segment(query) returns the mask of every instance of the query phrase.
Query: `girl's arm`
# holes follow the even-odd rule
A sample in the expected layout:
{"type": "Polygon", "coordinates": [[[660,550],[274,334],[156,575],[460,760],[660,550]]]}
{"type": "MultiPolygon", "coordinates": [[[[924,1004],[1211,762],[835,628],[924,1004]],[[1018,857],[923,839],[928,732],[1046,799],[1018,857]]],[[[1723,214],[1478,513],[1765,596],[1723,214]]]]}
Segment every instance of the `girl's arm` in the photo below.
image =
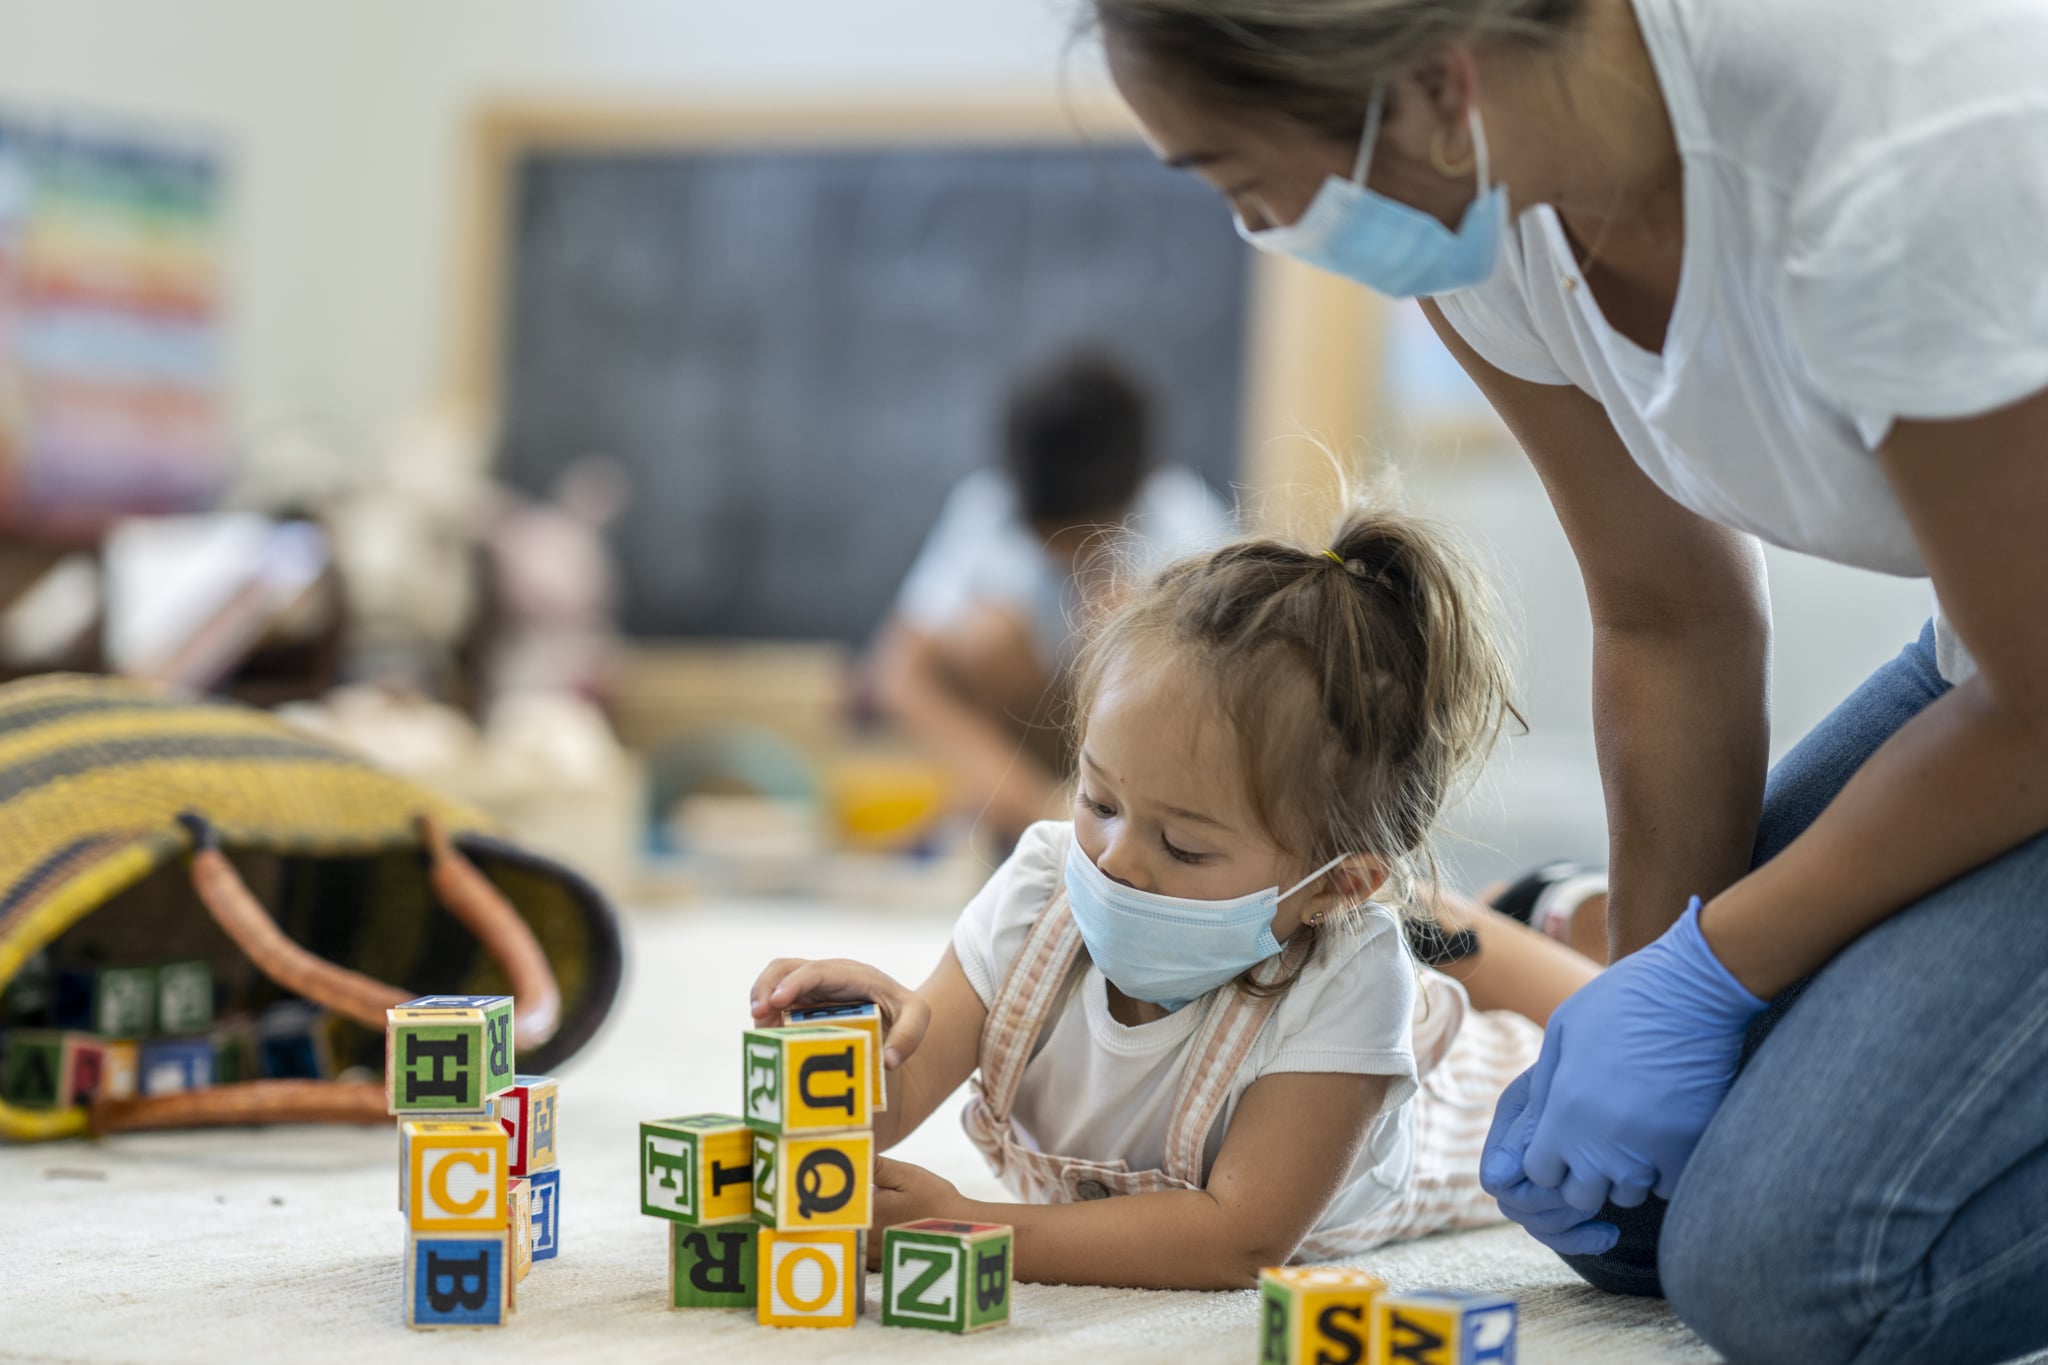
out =
{"type": "MultiPolygon", "coordinates": [[[[1126,1196],[1054,1205],[991,1203],[966,1199],[944,1180],[903,1162],[884,1162],[878,1170],[873,1233],[890,1225],[927,1217],[1009,1224],[1015,1231],[1013,1275],[1026,1281],[1163,1289],[1237,1289],[1255,1286],[1262,1268],[1286,1263],[1344,1184],[1363,1138],[1383,1103],[1391,1078],[1381,1075],[1286,1073],[1263,1077],[1248,1089],[1237,1107],[1205,1190],[1126,1196]]],[[[878,1256],[881,1239],[877,1234],[870,1241],[878,1256]]]]}

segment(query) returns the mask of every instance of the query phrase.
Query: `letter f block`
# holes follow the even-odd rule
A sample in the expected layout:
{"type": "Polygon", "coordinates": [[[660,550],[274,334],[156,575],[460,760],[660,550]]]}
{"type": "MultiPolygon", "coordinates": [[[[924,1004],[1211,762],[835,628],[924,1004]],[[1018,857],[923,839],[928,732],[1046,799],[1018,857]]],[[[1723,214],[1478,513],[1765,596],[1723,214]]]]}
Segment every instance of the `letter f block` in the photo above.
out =
{"type": "Polygon", "coordinates": [[[695,1227],[751,1220],[752,1133],[738,1117],[720,1114],[701,1114],[643,1122],[640,1127],[640,1171],[643,1213],[695,1227]]]}

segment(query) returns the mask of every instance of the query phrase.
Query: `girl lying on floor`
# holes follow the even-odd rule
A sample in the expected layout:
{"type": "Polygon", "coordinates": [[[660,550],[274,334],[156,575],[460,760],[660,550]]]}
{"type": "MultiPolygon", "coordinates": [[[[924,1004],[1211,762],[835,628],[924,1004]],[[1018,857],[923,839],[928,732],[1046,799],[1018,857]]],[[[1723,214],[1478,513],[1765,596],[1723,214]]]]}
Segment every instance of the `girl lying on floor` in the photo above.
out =
{"type": "Polygon", "coordinates": [[[1510,709],[1506,671],[1473,575],[1427,528],[1383,513],[1357,511],[1322,550],[1257,539],[1181,562],[1135,593],[1093,634],[1076,677],[1080,764],[1073,821],[1036,824],[962,915],[937,969],[915,992],[862,963],[785,959],[769,965],[752,990],[757,1021],[805,1003],[868,997],[890,1018],[891,1109],[876,1116],[877,1149],[887,1150],[978,1071],[963,1122],[1018,1204],[972,1202],[939,1176],[900,1161],[878,1163],[875,1228],[932,1216],[1013,1224],[1018,1278],[1131,1287],[1232,1288],[1253,1285],[1262,1266],[1352,1254],[1385,1242],[1500,1220],[1478,1181],[1479,1153],[1500,1091],[1536,1058],[1548,1013],[1597,970],[1590,961],[1484,907],[1438,895],[1418,901],[1432,828],[1447,795],[1483,761],[1510,709]],[[1426,928],[1459,979],[1417,964],[1403,919],[1426,928]]]}

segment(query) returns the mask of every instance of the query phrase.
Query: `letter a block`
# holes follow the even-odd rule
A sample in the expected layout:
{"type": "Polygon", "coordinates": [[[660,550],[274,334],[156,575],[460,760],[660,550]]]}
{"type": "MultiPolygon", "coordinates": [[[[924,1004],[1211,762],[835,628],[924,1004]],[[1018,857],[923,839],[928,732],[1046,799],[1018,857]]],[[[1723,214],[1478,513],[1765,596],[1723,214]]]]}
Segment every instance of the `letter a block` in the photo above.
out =
{"type": "Polygon", "coordinates": [[[870,1040],[867,1078],[870,1110],[876,1114],[887,1110],[886,1075],[884,1063],[885,1023],[879,1006],[869,1002],[826,1005],[785,1011],[784,1020],[785,1025],[811,1025],[855,1029],[868,1033],[870,1040]]]}
{"type": "Polygon", "coordinates": [[[750,1222],[698,1228],[678,1223],[670,1225],[669,1266],[670,1307],[677,1309],[706,1308],[756,1308],[757,1230],[750,1222]]]}
{"type": "Polygon", "coordinates": [[[460,1237],[408,1235],[406,1263],[406,1324],[413,1329],[502,1326],[510,1312],[512,1275],[508,1271],[508,1235],[502,1229],[495,1234],[460,1237]]]}
{"type": "Polygon", "coordinates": [[[821,1132],[869,1127],[872,1117],[869,1101],[870,1036],[864,1030],[806,1026],[747,1030],[744,1035],[744,1120],[759,1133],[782,1134],[821,1132]]]}
{"type": "Polygon", "coordinates": [[[642,1213],[694,1226],[746,1221],[751,1218],[752,1133],[739,1118],[719,1113],[647,1121],[640,1126],[642,1213]]]}
{"type": "Polygon", "coordinates": [[[1444,1291],[1421,1290],[1400,1294],[1381,1294],[1372,1307],[1372,1365],[1514,1365],[1516,1358],[1517,1310],[1514,1300],[1498,1295],[1444,1291]]]}
{"type": "Polygon", "coordinates": [[[885,1228],[883,1234],[881,1324],[956,1333],[974,1332],[1010,1321],[1012,1230],[1009,1226],[930,1219],[885,1228]]]}
{"type": "Polygon", "coordinates": [[[531,1174],[528,1179],[532,1210],[532,1254],[535,1261],[555,1259],[559,1254],[559,1230],[560,1170],[551,1168],[531,1174]]]}
{"type": "Polygon", "coordinates": [[[811,1137],[753,1135],[752,1217],[761,1225],[787,1232],[831,1228],[865,1229],[871,1220],[873,1189],[873,1132],[862,1130],[811,1137]]]}
{"type": "Polygon", "coordinates": [[[510,997],[424,997],[387,1011],[387,1112],[396,1115],[423,1113],[477,1113],[489,1109],[491,1096],[512,1084],[511,1005],[510,997]]]}
{"type": "Polygon", "coordinates": [[[512,1174],[526,1177],[556,1165],[555,1139],[558,1096],[558,1082],[552,1077],[519,1076],[514,1078],[513,1084],[492,1102],[498,1119],[507,1132],[510,1144],[512,1174]]]}
{"type": "Polygon", "coordinates": [[[767,1326],[820,1328],[852,1326],[865,1293],[865,1263],[861,1253],[859,1231],[848,1229],[818,1232],[782,1232],[766,1228],[758,1230],[758,1322],[767,1326]]]}
{"type": "Polygon", "coordinates": [[[452,1122],[416,1120],[403,1124],[402,1151],[405,1164],[403,1202],[411,1231],[432,1234],[503,1234],[508,1225],[507,1185],[508,1143],[504,1131],[494,1120],[452,1122]]]}
{"type": "Polygon", "coordinates": [[[1273,1267],[1261,1271],[1261,1365],[1367,1365],[1373,1303],[1388,1288],[1381,1278],[1353,1267],[1273,1267]]]}

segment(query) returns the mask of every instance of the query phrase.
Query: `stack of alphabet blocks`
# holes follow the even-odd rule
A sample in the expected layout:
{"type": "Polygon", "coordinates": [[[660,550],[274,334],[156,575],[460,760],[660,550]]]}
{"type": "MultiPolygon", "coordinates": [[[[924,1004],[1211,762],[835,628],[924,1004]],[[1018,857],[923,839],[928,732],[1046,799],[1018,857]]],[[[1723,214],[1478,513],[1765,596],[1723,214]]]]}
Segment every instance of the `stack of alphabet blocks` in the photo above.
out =
{"type": "Polygon", "coordinates": [[[416,999],[387,1012],[388,1111],[400,1119],[399,1207],[408,1219],[404,1286],[406,1322],[413,1328],[502,1326],[516,1302],[516,1287],[536,1262],[558,1256],[560,1175],[555,1148],[558,1084],[553,1078],[514,1075],[511,997],[438,996],[416,999]]]}
{"type": "Polygon", "coordinates": [[[1445,1290],[1418,1290],[1395,1295],[1379,1277],[1350,1267],[1305,1266],[1266,1269],[1261,1276],[1262,1312],[1260,1365],[1516,1365],[1516,1302],[1503,1296],[1445,1290]]]}
{"type": "MultiPolygon", "coordinates": [[[[873,1114],[886,1109],[881,1011],[865,1003],[790,1011],[782,1027],[749,1029],[744,1036],[743,1100],[740,1115],[706,1114],[647,1122],[641,1125],[642,1213],[669,1221],[668,1303],[675,1308],[748,1308],[764,1326],[816,1328],[851,1327],[866,1305],[867,1232],[873,1208],[873,1114]]],[[[884,1230],[883,1324],[965,1332],[1008,1321],[1010,1228],[929,1220],[884,1230]]]]}

